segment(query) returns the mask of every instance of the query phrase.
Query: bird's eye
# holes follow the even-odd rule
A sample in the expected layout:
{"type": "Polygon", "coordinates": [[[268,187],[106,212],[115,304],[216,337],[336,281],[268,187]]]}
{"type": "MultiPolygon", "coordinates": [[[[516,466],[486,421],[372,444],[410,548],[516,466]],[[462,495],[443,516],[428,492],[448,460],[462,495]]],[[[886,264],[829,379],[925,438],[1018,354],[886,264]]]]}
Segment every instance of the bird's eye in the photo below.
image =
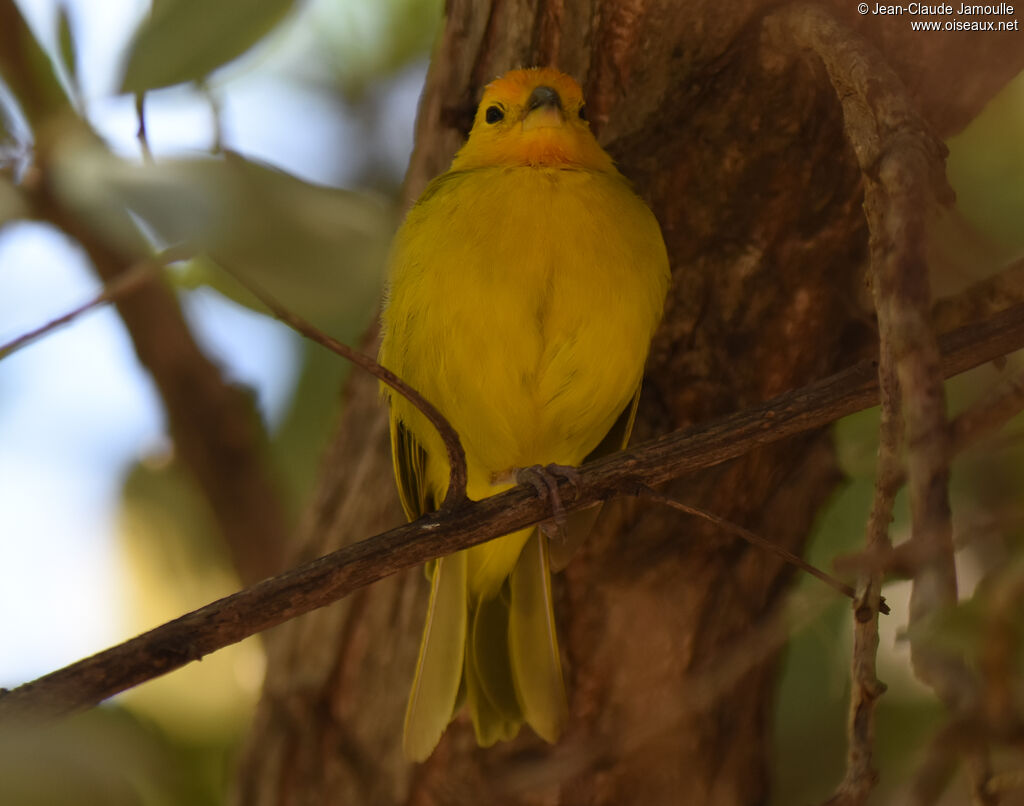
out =
{"type": "Polygon", "coordinates": [[[588,119],[585,105],[581,104],[578,111],[578,115],[580,119],[585,121],[588,119]]]}
{"type": "Polygon", "coordinates": [[[504,111],[498,105],[493,105],[488,107],[485,114],[485,119],[488,124],[493,124],[502,120],[505,115],[504,111]]]}

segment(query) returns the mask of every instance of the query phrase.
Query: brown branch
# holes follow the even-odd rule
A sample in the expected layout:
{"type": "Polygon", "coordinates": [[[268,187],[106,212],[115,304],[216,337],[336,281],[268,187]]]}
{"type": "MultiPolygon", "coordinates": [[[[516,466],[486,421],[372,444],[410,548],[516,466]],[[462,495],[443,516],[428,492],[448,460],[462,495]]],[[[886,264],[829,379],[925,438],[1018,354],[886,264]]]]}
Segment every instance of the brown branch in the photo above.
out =
{"type": "MultiPolygon", "coordinates": [[[[934,198],[947,202],[950,194],[943,172],[944,146],[928,133],[927,127],[912,109],[896,76],[847,30],[823,13],[805,8],[805,41],[823,61],[843,106],[848,138],[858,159],[865,182],[865,210],[869,224],[873,289],[881,336],[888,342],[881,347],[894,357],[907,429],[907,463],[913,537],[928,553],[928,562],[918,566],[911,597],[911,629],[942,607],[955,602],[957,589],[948,490],[950,447],[938,348],[930,323],[930,294],[925,249],[925,212],[934,198]]],[[[962,699],[972,688],[962,662],[912,641],[911,654],[916,674],[935,689],[946,703],[957,710],[964,705],[962,699]]]]}
{"type": "Polygon", "coordinates": [[[449,484],[441,509],[446,511],[466,501],[467,469],[465,453],[458,434],[441,412],[417,391],[396,375],[370,357],[327,335],[302,318],[282,306],[252,280],[229,268],[227,262],[217,262],[220,266],[267,307],[273,316],[303,336],[348,360],[371,374],[409,400],[437,430],[446,448],[450,467],[449,484]]]}
{"type": "MultiPolygon", "coordinates": [[[[877,677],[878,621],[883,573],[873,569],[862,577],[854,605],[854,643],[851,655],[851,691],[847,722],[847,759],[844,777],[828,804],[832,806],[860,806],[866,802],[878,779],[873,763],[876,704],[886,687],[877,677]]],[[[880,240],[876,231],[878,223],[869,213],[871,262],[874,273],[873,291],[879,326],[879,349],[880,431],[874,497],[866,531],[867,552],[886,553],[892,545],[888,534],[896,495],[902,484],[900,452],[904,437],[899,382],[894,354],[893,318],[889,300],[889,277],[880,275],[878,267],[886,259],[879,252],[880,240]]],[[[860,66],[857,62],[872,63],[863,53],[856,52],[848,59],[829,64],[823,53],[838,35],[853,46],[848,32],[840,31],[830,20],[818,34],[825,42],[813,37],[814,50],[825,61],[837,93],[842,93],[841,85],[852,80],[851,72],[860,66]]],[[[849,138],[855,142],[860,133],[851,124],[851,117],[864,125],[863,110],[848,103],[844,112],[849,138]]],[[[854,96],[858,104],[867,104],[867,98],[859,94],[854,96]]],[[[853,142],[863,168],[864,152],[853,142]]]]}
{"type": "Polygon", "coordinates": [[[1001,270],[972,284],[966,289],[952,296],[939,299],[932,305],[931,320],[936,332],[946,332],[971,321],[977,321],[1020,302],[1024,301],[1024,257],[1008,265],[1001,270]]]}
{"type": "Polygon", "coordinates": [[[145,93],[137,93],[135,97],[135,109],[138,122],[136,134],[136,138],[139,144],[143,162],[147,164],[153,164],[154,160],[148,138],[145,114],[145,93]]]}
{"type": "MultiPolygon", "coordinates": [[[[916,675],[933,688],[955,715],[973,709],[978,698],[973,677],[961,655],[931,646],[919,637],[923,622],[958,599],[948,487],[951,446],[939,349],[930,318],[930,289],[926,256],[926,212],[934,202],[947,203],[953,198],[944,175],[945,148],[914,110],[899,79],[867,44],[821,9],[809,6],[788,10],[779,15],[798,43],[819,56],[842,105],[847,138],[857,158],[864,181],[864,207],[869,229],[872,284],[881,342],[883,383],[891,388],[885,400],[879,474],[874,516],[885,516],[885,523],[872,522],[872,529],[886,532],[899,472],[895,464],[902,429],[896,422],[902,408],[907,434],[906,457],[912,528],[911,543],[922,557],[914,571],[910,608],[911,660],[916,675]]],[[[846,777],[834,802],[863,804],[875,781],[870,762],[874,699],[879,691],[874,669],[877,634],[873,625],[866,627],[854,655],[855,687],[852,704],[850,757],[846,777]]],[[[887,549],[888,537],[869,533],[869,550],[887,549]]],[[[973,750],[968,765],[982,773],[988,763],[973,750]]],[[[869,594],[880,580],[874,575],[864,591],[869,594]]]]}
{"type": "Polygon", "coordinates": [[[1024,409],[1024,371],[1011,378],[1004,380],[996,390],[986,395],[961,413],[951,422],[951,449],[954,454],[965,450],[973,444],[987,436],[999,430],[1011,419],[1024,409]]]}
{"type": "Polygon", "coordinates": [[[0,361],[58,328],[71,322],[83,314],[101,305],[117,300],[134,292],[157,277],[165,263],[158,260],[144,260],[137,263],[109,282],[105,284],[102,292],[87,302],[37,328],[23,334],[0,346],[0,361]]]}
{"type": "MultiPolygon", "coordinates": [[[[851,692],[847,726],[848,742],[846,772],[836,792],[828,802],[829,806],[859,806],[866,802],[877,781],[877,773],[873,765],[873,753],[875,729],[875,705],[887,687],[877,678],[878,614],[880,609],[883,570],[871,567],[863,576],[854,605],[854,643],[851,659],[851,692]]],[[[896,494],[902,485],[903,475],[899,452],[903,437],[898,385],[891,353],[886,351],[888,333],[883,331],[880,341],[881,349],[878,374],[880,387],[881,422],[874,497],[866,532],[866,553],[887,557],[893,548],[888,534],[896,494]]]]}
{"type": "MultiPolygon", "coordinates": [[[[975,283],[961,293],[937,301],[932,307],[932,322],[962,327],[1004,309],[1001,304],[1013,305],[1024,301],[1024,261],[1019,261],[975,283]]],[[[1002,382],[997,389],[985,395],[951,421],[951,451],[953,457],[967,450],[978,441],[997,431],[1024,408],[1024,373],[1002,382]]],[[[894,548],[886,535],[885,540],[869,539],[863,551],[835,559],[833,566],[839,573],[853,573],[865,576],[911,577],[921,560],[923,552],[918,544],[907,542],[894,548]]],[[[893,496],[906,480],[904,469],[900,464],[890,464],[883,470],[881,456],[876,475],[876,502],[868,528],[869,534],[890,522],[892,515],[880,510],[876,516],[878,492],[882,489],[889,490],[893,496]],[[880,488],[878,481],[888,479],[880,488]]],[[[885,407],[883,390],[882,421],[880,428],[880,452],[894,439],[886,436],[885,407]]],[[[973,541],[972,537],[962,534],[956,548],[973,541]]],[[[994,522],[995,518],[991,516],[987,522],[994,522]]],[[[1006,514],[1000,522],[1006,523],[1006,514]]],[[[880,377],[884,374],[880,366],[880,377]]]]}
{"type": "MultiPolygon", "coordinates": [[[[643,485],[635,492],[638,496],[667,506],[678,511],[703,519],[740,538],[752,545],[775,555],[784,561],[816,578],[846,597],[854,599],[857,594],[854,588],[829,574],[779,545],[758,534],[707,511],[688,505],[643,485]]],[[[890,613],[888,606],[881,601],[878,608],[885,614],[890,613]]]]}
{"type": "MultiPolygon", "coordinates": [[[[87,708],[123,690],[180,667],[211,652],[334,601],[385,576],[551,518],[550,503],[538,499],[532,491],[521,487],[444,513],[439,512],[346,547],[204,607],[117,646],[14,689],[0,699],[0,719],[21,715],[53,717],[87,708]]],[[[566,510],[581,509],[643,484],[652,485],[732,459],[756,448],[816,428],[878,403],[876,363],[869,359],[839,373],[746,410],[667,436],[585,465],[571,495],[569,482],[562,482],[566,510]]],[[[1024,347],[1024,303],[986,321],[953,331],[942,339],[944,373],[950,376],[1024,347]]]]}
{"type": "MultiPolygon", "coordinates": [[[[1002,382],[998,388],[986,394],[950,422],[951,438],[951,455],[955,457],[986,437],[996,432],[1024,409],[1024,372],[1002,382]]],[[[927,559],[927,551],[911,540],[894,548],[886,536],[885,540],[868,540],[864,551],[835,559],[834,566],[838,572],[911,577],[919,563],[927,559]]],[[[899,463],[891,463],[883,470],[880,460],[876,484],[876,505],[878,492],[883,488],[893,495],[907,480],[899,463]]],[[[872,512],[869,533],[891,521],[891,501],[888,512],[872,512]]],[[[885,408],[883,404],[882,438],[880,445],[880,455],[890,440],[886,436],[885,408]]],[[[974,540],[962,532],[955,545],[958,549],[974,540]]],[[[1001,522],[1006,523],[1008,516],[1004,513],[1001,522]]]]}

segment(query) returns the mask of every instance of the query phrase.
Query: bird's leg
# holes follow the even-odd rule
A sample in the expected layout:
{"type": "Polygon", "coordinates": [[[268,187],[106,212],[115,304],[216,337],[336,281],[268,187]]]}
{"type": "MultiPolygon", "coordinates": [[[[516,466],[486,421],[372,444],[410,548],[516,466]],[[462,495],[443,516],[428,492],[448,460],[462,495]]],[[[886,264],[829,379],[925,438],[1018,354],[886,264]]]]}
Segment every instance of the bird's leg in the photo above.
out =
{"type": "Polygon", "coordinates": [[[580,475],[576,467],[552,463],[545,466],[535,465],[517,469],[515,476],[517,483],[532,486],[541,500],[550,500],[554,519],[540,524],[541,531],[550,539],[557,537],[560,541],[564,539],[564,528],[566,524],[566,513],[558,489],[559,479],[565,479],[573,489],[573,499],[579,494],[580,475]]]}

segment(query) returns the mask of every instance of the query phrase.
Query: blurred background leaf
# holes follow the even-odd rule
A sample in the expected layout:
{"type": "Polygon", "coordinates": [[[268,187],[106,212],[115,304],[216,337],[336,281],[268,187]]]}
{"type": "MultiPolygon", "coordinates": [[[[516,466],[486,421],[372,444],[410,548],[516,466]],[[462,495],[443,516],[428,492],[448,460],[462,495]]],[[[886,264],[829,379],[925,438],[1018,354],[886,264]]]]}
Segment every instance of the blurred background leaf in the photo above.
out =
{"type": "Polygon", "coordinates": [[[0,229],[7,222],[23,217],[27,212],[19,191],[12,181],[0,173],[0,229]]]}
{"type": "MultiPolygon", "coordinates": [[[[189,324],[230,381],[250,387],[267,424],[272,465],[293,518],[299,514],[339,408],[346,363],[277,324],[217,264],[242,273],[287,306],[343,341],[357,342],[376,312],[426,57],[441,23],[442,0],[310,0],[306,2],[156,2],[151,10],[145,0],[18,0],[36,37],[26,40],[54,81],[80,87],[83,122],[51,120],[54,190],[89,226],[136,256],[184,240],[202,254],[170,271],[189,324]],[[133,98],[117,93],[144,89],[152,163],[141,160],[133,98]],[[208,91],[189,85],[213,72],[208,91]],[[224,148],[212,153],[218,131],[224,148]]],[[[13,685],[236,590],[239,584],[203,499],[169,447],[149,380],[142,375],[112,309],[83,318],[0,366],[0,540],[10,561],[0,568],[0,611],[27,602],[26,625],[0,618],[0,685],[13,685]],[[81,606],[48,613],[38,594],[44,569],[47,589],[58,588],[81,606]],[[42,512],[30,503],[46,496],[63,504],[42,512]]],[[[262,683],[263,653],[256,638],[118,697],[102,708],[36,736],[0,734],[0,804],[188,804],[223,803],[237,746],[262,683]]],[[[41,224],[0,226],[0,341],[42,323],[94,295],[98,286],[74,243],[41,224]]],[[[0,223],[26,214],[14,181],[29,163],[32,123],[10,109],[10,93],[0,88],[2,118],[19,140],[0,142],[0,223]]]]}
{"type": "MultiPolygon", "coordinates": [[[[171,452],[151,454],[131,469],[124,482],[118,532],[122,546],[121,557],[126,567],[124,599],[133,603],[128,626],[137,633],[236,591],[241,586],[218,534],[215,521],[188,470],[180,466],[171,452]]],[[[119,701],[134,712],[144,714],[184,742],[198,736],[221,743],[231,741],[246,724],[262,682],[263,656],[258,637],[228,647],[178,671],[127,692],[119,701]]]]}
{"type": "Polygon", "coordinates": [[[1001,248],[1007,258],[1024,253],[1024,77],[1019,76],[1003,89],[965,130],[948,141],[947,173],[957,194],[958,208],[975,227],[1001,248]]]}
{"type": "MultiPolygon", "coordinates": [[[[949,140],[948,176],[957,196],[956,210],[937,212],[930,258],[936,295],[951,294],[995,271],[1024,252],[1024,77],[1023,73],[1010,83],[964,131],[949,140]]],[[[830,796],[844,772],[852,622],[848,605],[839,602],[823,611],[815,626],[796,635],[787,649],[777,703],[774,804],[821,803],[830,796]]],[[[955,534],[962,547],[957,558],[962,604],[939,617],[934,640],[953,643],[974,661],[980,650],[978,625],[988,607],[984,591],[1007,567],[1008,558],[1020,555],[1024,540],[1020,491],[1024,485],[1024,417],[1017,417],[996,438],[956,459],[951,484],[955,534]]],[[[893,582],[882,590],[894,613],[881,617],[878,676],[889,688],[878,707],[876,762],[882,778],[872,803],[904,803],[906,777],[920,761],[922,749],[942,722],[942,708],[910,672],[908,646],[905,639],[910,583],[893,582]]],[[[877,447],[878,409],[872,409],[841,420],[833,429],[839,463],[848,480],[820,515],[806,553],[812,563],[829,569],[835,557],[854,552],[862,545],[872,500],[877,447]]],[[[1024,358],[1016,355],[1004,367],[982,366],[946,383],[950,411],[956,414],[1024,366],[1024,358]]],[[[904,493],[898,496],[892,533],[895,541],[906,539],[909,519],[904,493]]],[[[950,803],[968,803],[966,789],[954,787],[950,803]]],[[[815,579],[802,579],[800,587],[815,586],[815,579]]]]}
{"type": "Polygon", "coordinates": [[[121,87],[122,92],[139,93],[180,83],[202,80],[214,70],[240,56],[275,28],[296,5],[295,0],[218,0],[212,3],[205,0],[154,0],[150,15],[137,32],[130,50],[121,87]]]}
{"type": "Polygon", "coordinates": [[[223,803],[229,777],[232,752],[232,744],[211,736],[182,737],[167,733],[159,723],[124,708],[108,705],[45,728],[8,723],[0,728],[0,802],[14,806],[216,806],[223,803]]]}
{"type": "Polygon", "coordinates": [[[61,64],[69,77],[69,83],[78,91],[78,78],[77,74],[78,58],[72,29],[67,6],[62,4],[58,10],[58,39],[61,64]]]}
{"type": "Polygon", "coordinates": [[[380,294],[389,241],[395,225],[395,204],[375,194],[314,185],[234,153],[204,159],[166,159],[152,165],[138,165],[115,157],[91,139],[75,145],[68,137],[70,152],[56,160],[55,184],[67,203],[109,236],[136,252],[137,229],[132,220],[141,221],[159,248],[181,244],[195,248],[205,259],[193,261],[181,278],[186,285],[208,284],[235,300],[262,312],[263,307],[213,264],[220,263],[262,287],[284,305],[328,330],[348,320],[365,326],[380,294]]]}
{"type": "Polygon", "coordinates": [[[0,0],[0,76],[6,89],[15,99],[22,114],[31,124],[41,122],[51,116],[66,109],[68,105],[68,99],[56,75],[51,57],[35,38],[13,0],[0,0]]]}

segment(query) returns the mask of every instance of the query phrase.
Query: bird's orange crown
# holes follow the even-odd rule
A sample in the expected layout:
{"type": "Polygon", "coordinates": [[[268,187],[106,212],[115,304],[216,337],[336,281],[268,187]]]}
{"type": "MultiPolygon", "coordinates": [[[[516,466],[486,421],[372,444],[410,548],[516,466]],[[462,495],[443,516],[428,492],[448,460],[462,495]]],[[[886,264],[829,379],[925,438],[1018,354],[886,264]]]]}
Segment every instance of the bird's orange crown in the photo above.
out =
{"type": "Polygon", "coordinates": [[[523,166],[575,167],[614,172],[613,162],[596,141],[587,122],[582,90],[574,79],[552,68],[531,68],[511,71],[486,86],[468,139],[453,161],[452,170],[499,166],[523,166]]]}

